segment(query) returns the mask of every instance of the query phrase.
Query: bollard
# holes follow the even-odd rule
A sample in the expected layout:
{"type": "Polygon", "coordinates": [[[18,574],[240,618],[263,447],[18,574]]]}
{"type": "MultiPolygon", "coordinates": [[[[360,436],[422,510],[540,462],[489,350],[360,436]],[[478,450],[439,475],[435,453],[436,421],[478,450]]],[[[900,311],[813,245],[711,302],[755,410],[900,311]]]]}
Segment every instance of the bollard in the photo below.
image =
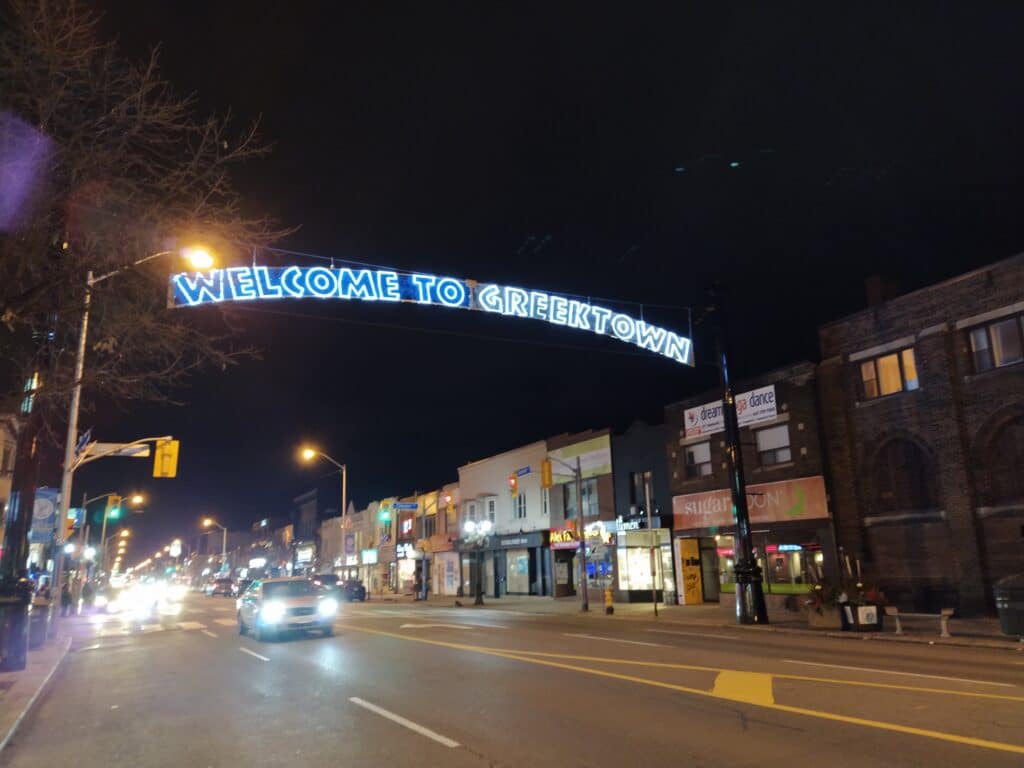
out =
{"type": "Polygon", "coordinates": [[[605,612],[608,616],[614,614],[613,597],[613,592],[611,588],[606,588],[604,591],[604,602],[605,612]]]}
{"type": "Polygon", "coordinates": [[[51,601],[37,598],[33,601],[29,615],[29,635],[28,646],[31,651],[42,647],[45,643],[50,622],[52,606],[51,601]]]}

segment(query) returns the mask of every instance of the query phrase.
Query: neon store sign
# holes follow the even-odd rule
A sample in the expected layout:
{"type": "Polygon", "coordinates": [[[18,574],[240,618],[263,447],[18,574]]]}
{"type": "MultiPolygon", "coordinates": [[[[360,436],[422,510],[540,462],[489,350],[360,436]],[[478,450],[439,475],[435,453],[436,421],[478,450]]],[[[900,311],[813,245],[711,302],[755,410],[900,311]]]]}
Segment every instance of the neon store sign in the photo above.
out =
{"type": "Polygon", "coordinates": [[[475,310],[540,321],[611,337],[688,365],[693,365],[692,341],[667,329],[609,308],[564,295],[457,278],[379,269],[362,269],[288,266],[284,267],[249,266],[176,274],[171,277],[171,306],[190,307],[223,302],[286,299],[309,299],[384,302],[408,302],[447,308],[475,310]]]}

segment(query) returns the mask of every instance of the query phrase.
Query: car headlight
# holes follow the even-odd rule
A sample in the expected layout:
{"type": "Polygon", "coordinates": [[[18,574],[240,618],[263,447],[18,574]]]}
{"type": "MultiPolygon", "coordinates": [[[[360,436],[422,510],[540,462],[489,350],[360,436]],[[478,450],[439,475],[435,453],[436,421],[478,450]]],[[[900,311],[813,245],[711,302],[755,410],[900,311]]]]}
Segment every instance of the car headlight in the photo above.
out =
{"type": "Polygon", "coordinates": [[[106,596],[102,595],[95,596],[94,603],[97,608],[102,608],[108,605],[108,600],[106,596]]]}
{"type": "Polygon", "coordinates": [[[327,617],[335,615],[338,609],[338,604],[336,600],[332,598],[323,598],[318,605],[318,612],[320,616],[327,617]]]}
{"type": "Polygon", "coordinates": [[[268,602],[261,607],[259,613],[262,620],[266,623],[277,623],[285,616],[285,606],[279,602],[268,602]]]}

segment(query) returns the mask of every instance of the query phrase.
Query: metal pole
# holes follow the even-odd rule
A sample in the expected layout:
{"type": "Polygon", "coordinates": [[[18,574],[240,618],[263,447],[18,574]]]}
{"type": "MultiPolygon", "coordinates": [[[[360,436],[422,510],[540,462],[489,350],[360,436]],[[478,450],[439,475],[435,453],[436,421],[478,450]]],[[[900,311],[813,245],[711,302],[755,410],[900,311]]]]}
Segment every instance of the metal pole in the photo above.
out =
{"type": "Polygon", "coordinates": [[[484,541],[478,542],[477,563],[475,585],[475,596],[474,605],[484,605],[482,590],[482,574],[484,562],[484,551],[483,553],[484,541]]]}
{"type": "MultiPolygon", "coordinates": [[[[64,528],[70,503],[73,475],[73,465],[78,436],[78,422],[82,380],[84,371],[84,361],[87,339],[93,273],[90,269],[87,274],[80,333],[78,341],[67,428],[59,507],[60,511],[54,538],[56,546],[55,567],[52,593],[59,599],[61,592],[63,561],[64,528]]],[[[55,622],[51,622],[52,634],[56,633],[55,622]]]]}
{"type": "Polygon", "coordinates": [[[108,508],[105,504],[101,530],[101,568],[105,575],[106,572],[106,539],[107,517],[108,508]]]}
{"type": "Polygon", "coordinates": [[[341,497],[342,509],[341,513],[343,520],[343,524],[347,511],[347,463],[341,466],[342,482],[342,499],[341,497]]]}
{"type": "Polygon", "coordinates": [[[226,552],[227,530],[227,526],[222,526],[222,562],[221,567],[222,573],[225,569],[226,563],[226,552]]]}
{"type": "Polygon", "coordinates": [[[581,612],[589,612],[589,606],[586,565],[586,539],[583,508],[581,466],[580,457],[576,458],[575,479],[577,515],[579,528],[579,565],[580,577],[579,586],[581,597],[581,612]]]}
{"type": "Polygon", "coordinates": [[[718,324],[718,340],[719,370],[722,389],[723,410],[726,444],[727,471],[736,519],[736,563],[734,568],[736,579],[736,615],[738,624],[768,624],[768,619],[761,578],[761,571],[753,557],[751,533],[739,432],[738,419],[729,371],[724,324],[720,316],[718,324]]]}
{"type": "Polygon", "coordinates": [[[656,566],[654,534],[652,524],[650,482],[645,477],[645,503],[649,541],[651,577],[652,581],[652,602],[654,606],[654,616],[658,617],[657,585],[656,580],[657,567],[656,566]]]}

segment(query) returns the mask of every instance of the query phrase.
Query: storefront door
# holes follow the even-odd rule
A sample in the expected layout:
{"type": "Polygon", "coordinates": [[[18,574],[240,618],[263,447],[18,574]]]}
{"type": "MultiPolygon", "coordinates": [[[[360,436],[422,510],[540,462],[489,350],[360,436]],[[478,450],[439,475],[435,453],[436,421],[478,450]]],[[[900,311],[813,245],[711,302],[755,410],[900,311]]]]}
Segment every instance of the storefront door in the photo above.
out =
{"type": "Polygon", "coordinates": [[[719,570],[718,555],[714,538],[701,538],[700,543],[700,556],[702,579],[703,598],[705,602],[718,602],[720,598],[719,585],[719,570]]]}

